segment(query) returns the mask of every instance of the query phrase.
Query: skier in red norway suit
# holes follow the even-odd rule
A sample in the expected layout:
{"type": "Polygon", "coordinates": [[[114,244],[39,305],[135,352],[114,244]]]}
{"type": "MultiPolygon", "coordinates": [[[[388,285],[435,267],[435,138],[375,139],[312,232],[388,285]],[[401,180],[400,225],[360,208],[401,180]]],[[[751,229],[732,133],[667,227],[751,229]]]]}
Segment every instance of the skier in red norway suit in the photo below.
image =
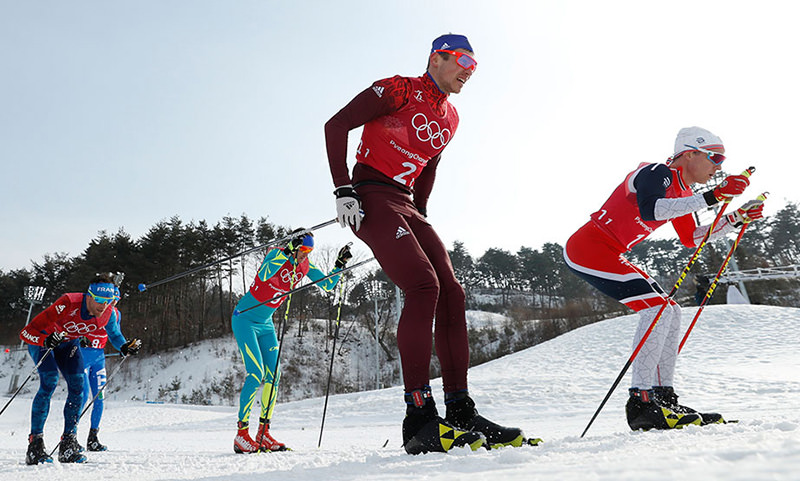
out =
{"type": "MultiPolygon", "coordinates": [[[[681,130],[676,138],[674,152],[666,164],[642,164],[625,178],[599,210],[590,216],[590,221],[569,238],[564,249],[565,262],[572,271],[595,287],[639,313],[640,318],[633,345],[638,344],[668,297],[663,289],[645,272],[625,259],[624,254],[663,224],[671,221],[684,246],[695,247],[711,226],[697,226],[692,213],[741,194],[750,182],[744,175],[730,175],[717,188],[695,195],[689,187],[695,182],[707,183],[721,167],[725,150],[720,138],[705,129],[690,127],[681,130]]],[[[681,427],[687,424],[705,424],[723,422],[720,414],[702,414],[678,403],[673,384],[680,334],[680,307],[671,299],[631,366],[632,381],[626,414],[631,429],[663,429],[681,427]]],[[[743,223],[762,218],[763,202],[751,201],[721,220],[708,238],[713,240],[733,231],[743,223]]]]}
{"type": "Polygon", "coordinates": [[[446,248],[426,218],[427,204],[442,151],[455,135],[459,120],[456,110],[448,100],[449,93],[459,93],[478,65],[473,56],[473,49],[464,35],[447,34],[434,40],[426,73],[420,77],[394,77],[377,81],[362,92],[327,122],[325,127],[327,150],[337,201],[337,215],[342,226],[350,225],[357,236],[369,245],[384,271],[405,292],[405,303],[399,322],[397,336],[403,371],[407,412],[403,425],[404,448],[410,454],[448,450],[452,447],[468,445],[475,450],[486,442],[490,445],[521,445],[524,439],[521,429],[500,426],[477,414],[468,392],[467,375],[469,352],[465,314],[465,298],[463,289],[456,279],[446,248]],[[439,417],[431,391],[429,375],[432,346],[430,333],[436,317],[434,332],[436,352],[441,364],[446,410],[445,420],[439,417]],[[346,160],[348,131],[364,125],[351,181],[346,160]]]}

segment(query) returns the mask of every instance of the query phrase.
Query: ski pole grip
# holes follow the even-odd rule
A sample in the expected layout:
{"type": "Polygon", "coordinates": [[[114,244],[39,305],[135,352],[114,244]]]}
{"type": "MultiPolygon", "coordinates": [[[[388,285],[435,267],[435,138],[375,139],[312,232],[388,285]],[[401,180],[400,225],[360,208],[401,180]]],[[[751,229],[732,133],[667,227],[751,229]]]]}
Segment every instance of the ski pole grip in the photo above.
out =
{"type": "Polygon", "coordinates": [[[769,192],[764,192],[760,195],[755,199],[762,202],[766,200],[769,194],[769,192]]]}
{"type": "Polygon", "coordinates": [[[748,178],[752,175],[755,171],[756,170],[754,166],[752,166],[748,168],[740,175],[742,175],[748,178]]]}

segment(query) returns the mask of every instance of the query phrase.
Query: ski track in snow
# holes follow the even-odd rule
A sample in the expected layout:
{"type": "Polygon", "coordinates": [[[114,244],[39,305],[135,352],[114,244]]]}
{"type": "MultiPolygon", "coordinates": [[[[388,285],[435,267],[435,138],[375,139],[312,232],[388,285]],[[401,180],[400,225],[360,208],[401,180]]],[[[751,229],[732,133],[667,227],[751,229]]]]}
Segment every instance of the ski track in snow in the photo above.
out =
{"type": "MultiPolygon", "coordinates": [[[[88,453],[89,463],[75,465],[50,464],[30,467],[23,464],[30,418],[30,397],[15,399],[0,419],[0,480],[37,480],[250,480],[255,479],[308,480],[525,480],[538,479],[613,480],[654,479],[800,480],[800,336],[797,332],[800,309],[741,305],[706,307],[678,360],[676,387],[681,402],[700,410],[721,412],[727,419],[739,419],[740,423],[702,427],[689,426],[681,431],[634,433],[628,429],[623,415],[630,375],[626,375],[583,440],[579,436],[630,354],[636,315],[625,316],[586,326],[524,351],[470,369],[471,393],[481,413],[500,423],[521,426],[529,436],[545,439],[541,446],[473,452],[461,448],[445,454],[407,456],[402,449],[400,428],[404,411],[401,387],[332,396],[328,406],[322,448],[317,448],[324,399],[318,398],[278,404],[273,421],[273,434],[295,451],[237,456],[231,449],[237,408],[107,401],[100,438],[111,450],[101,453],[88,453]]],[[[46,448],[54,448],[61,430],[63,400],[54,400],[45,432],[46,448]]],[[[83,444],[88,430],[88,413],[81,422],[78,439],[83,444]]],[[[441,380],[431,383],[442,412],[441,380]]],[[[685,330],[697,308],[686,308],[682,319],[685,330]]]]}

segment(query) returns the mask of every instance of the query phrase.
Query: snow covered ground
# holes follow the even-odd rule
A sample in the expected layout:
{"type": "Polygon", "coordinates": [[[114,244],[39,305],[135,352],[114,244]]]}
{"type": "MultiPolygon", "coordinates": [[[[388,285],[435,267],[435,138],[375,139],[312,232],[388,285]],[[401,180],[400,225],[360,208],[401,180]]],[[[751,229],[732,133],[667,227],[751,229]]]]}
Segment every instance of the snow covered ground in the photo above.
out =
{"type": "MultiPolygon", "coordinates": [[[[78,465],[51,464],[31,467],[23,464],[29,426],[30,398],[16,398],[0,419],[0,480],[160,480],[177,479],[232,480],[274,479],[289,480],[393,480],[397,479],[518,480],[672,479],[779,480],[800,479],[800,309],[738,305],[707,307],[679,359],[676,387],[683,403],[702,410],[715,410],[740,423],[666,432],[630,433],[623,417],[628,375],[584,438],[579,436],[629,355],[636,316],[630,315],[590,325],[519,353],[476,367],[470,371],[471,391],[482,414],[494,420],[523,427],[528,435],[544,438],[542,446],[473,452],[465,450],[411,457],[402,451],[400,427],[404,410],[401,387],[331,397],[321,448],[317,447],[323,403],[321,398],[278,404],[273,421],[273,434],[293,448],[292,452],[250,455],[235,455],[232,450],[236,408],[107,401],[100,439],[110,447],[107,453],[89,453],[89,463],[78,465]]],[[[62,428],[61,401],[54,401],[45,434],[47,448],[54,447],[62,428]]],[[[79,438],[84,443],[88,418],[81,422],[79,438]]],[[[441,405],[441,382],[433,381],[434,392],[441,405]]],[[[688,323],[696,309],[684,309],[684,325],[688,323]]]]}

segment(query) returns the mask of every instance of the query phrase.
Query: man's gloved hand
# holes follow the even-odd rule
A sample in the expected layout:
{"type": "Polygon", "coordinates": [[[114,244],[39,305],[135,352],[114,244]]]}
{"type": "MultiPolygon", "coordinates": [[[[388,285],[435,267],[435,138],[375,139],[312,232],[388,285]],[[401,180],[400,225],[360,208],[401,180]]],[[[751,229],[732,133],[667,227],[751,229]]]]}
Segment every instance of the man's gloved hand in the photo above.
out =
{"type": "Polygon", "coordinates": [[[346,265],[349,260],[353,257],[350,248],[350,243],[342,247],[338,253],[337,258],[335,262],[335,267],[339,269],[343,269],[346,265]]]}
{"type": "Polygon", "coordinates": [[[336,199],[337,218],[341,227],[353,226],[356,231],[360,229],[361,219],[360,211],[361,203],[358,195],[350,184],[336,188],[334,192],[336,199]]]}
{"type": "Polygon", "coordinates": [[[722,202],[720,201],[730,200],[734,197],[743,193],[745,189],[749,184],[749,180],[747,176],[743,175],[732,175],[725,178],[721,184],[714,188],[712,192],[716,200],[722,202]]]}
{"type": "Polygon", "coordinates": [[[735,227],[739,227],[746,223],[748,223],[763,218],[764,200],[756,199],[748,202],[731,214],[726,215],[728,222],[735,227]]]}
{"type": "MultiPolygon", "coordinates": [[[[299,249],[303,244],[304,238],[310,234],[306,233],[292,238],[287,245],[283,250],[284,254],[289,255],[294,255],[299,249]]],[[[297,229],[300,230],[305,230],[303,229],[297,229]]]]}
{"type": "Polygon", "coordinates": [[[120,351],[123,356],[134,355],[138,354],[138,352],[141,347],[141,340],[134,338],[129,341],[121,346],[120,351]]]}
{"type": "Polygon", "coordinates": [[[53,349],[57,347],[61,342],[65,340],[65,333],[56,331],[46,337],[43,344],[45,348],[53,349]]]}

